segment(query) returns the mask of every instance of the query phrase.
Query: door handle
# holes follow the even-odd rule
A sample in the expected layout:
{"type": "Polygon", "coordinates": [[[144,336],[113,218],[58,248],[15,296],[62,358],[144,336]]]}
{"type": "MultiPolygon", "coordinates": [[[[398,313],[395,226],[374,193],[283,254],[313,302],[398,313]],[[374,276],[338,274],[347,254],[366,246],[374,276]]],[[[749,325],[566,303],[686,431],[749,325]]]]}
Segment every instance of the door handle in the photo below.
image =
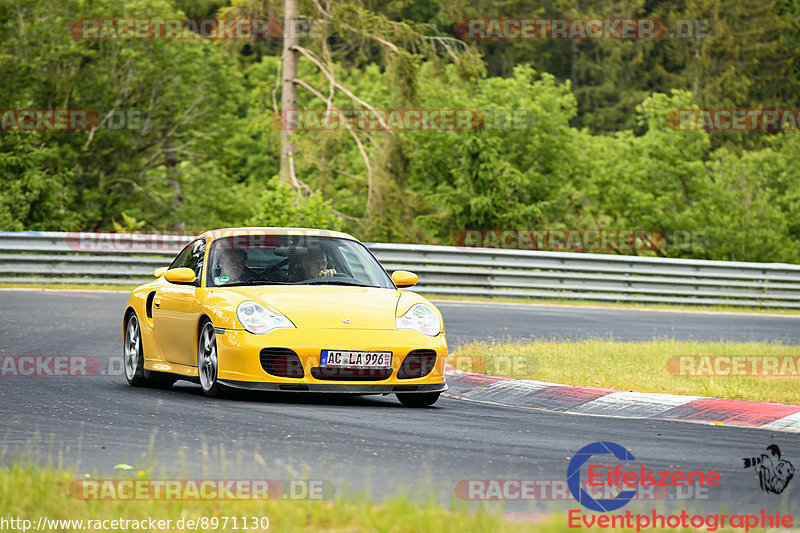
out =
{"type": "Polygon", "coordinates": [[[153,302],[155,308],[159,308],[160,306],[161,301],[159,298],[155,298],[153,302]]]}

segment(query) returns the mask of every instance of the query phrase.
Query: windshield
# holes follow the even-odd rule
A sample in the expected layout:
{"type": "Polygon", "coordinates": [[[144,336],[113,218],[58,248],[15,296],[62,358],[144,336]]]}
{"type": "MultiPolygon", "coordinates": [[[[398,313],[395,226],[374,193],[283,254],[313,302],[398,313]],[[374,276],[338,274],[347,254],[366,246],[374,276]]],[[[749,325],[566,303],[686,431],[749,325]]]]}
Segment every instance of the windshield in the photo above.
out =
{"type": "Polygon", "coordinates": [[[217,239],[213,241],[208,259],[207,287],[282,284],[307,285],[344,285],[395,288],[386,272],[361,243],[342,238],[299,235],[247,234],[217,239]]]}

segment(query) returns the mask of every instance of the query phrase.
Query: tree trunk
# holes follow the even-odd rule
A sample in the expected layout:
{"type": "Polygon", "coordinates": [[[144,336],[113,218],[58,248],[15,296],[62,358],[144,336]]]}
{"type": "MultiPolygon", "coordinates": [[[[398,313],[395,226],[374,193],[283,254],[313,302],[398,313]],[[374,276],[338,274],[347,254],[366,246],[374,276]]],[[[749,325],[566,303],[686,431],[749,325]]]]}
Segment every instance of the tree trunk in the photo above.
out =
{"type": "Polygon", "coordinates": [[[297,33],[297,9],[296,0],[285,0],[285,8],[283,34],[283,53],[282,58],[283,66],[282,70],[281,119],[285,126],[281,130],[281,142],[280,175],[283,180],[293,183],[292,171],[293,165],[290,165],[290,158],[294,157],[294,144],[292,139],[293,131],[287,128],[287,113],[297,109],[297,89],[294,81],[297,75],[298,52],[292,48],[298,44],[297,33]]]}
{"type": "MultiPolygon", "coordinates": [[[[578,87],[578,80],[577,65],[579,58],[578,45],[579,41],[576,39],[571,41],[571,63],[570,67],[571,89],[574,94],[578,87]]],[[[574,0],[575,18],[580,16],[580,0],[574,0]]]]}

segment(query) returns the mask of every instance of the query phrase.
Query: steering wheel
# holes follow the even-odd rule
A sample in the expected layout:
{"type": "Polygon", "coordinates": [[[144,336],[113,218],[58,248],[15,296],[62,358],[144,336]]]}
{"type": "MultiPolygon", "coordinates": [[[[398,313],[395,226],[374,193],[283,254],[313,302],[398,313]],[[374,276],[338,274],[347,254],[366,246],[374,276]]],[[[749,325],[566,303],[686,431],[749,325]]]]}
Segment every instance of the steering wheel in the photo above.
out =
{"type": "Polygon", "coordinates": [[[289,258],[285,258],[285,259],[266,269],[259,274],[265,275],[285,265],[289,262],[289,258]]]}

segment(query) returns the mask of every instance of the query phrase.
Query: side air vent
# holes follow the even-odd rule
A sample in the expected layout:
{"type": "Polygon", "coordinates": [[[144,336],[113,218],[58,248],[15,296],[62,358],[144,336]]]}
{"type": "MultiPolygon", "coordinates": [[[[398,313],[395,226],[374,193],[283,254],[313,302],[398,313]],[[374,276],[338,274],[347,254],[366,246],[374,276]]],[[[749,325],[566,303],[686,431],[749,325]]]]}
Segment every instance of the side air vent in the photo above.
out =
{"type": "Polygon", "coordinates": [[[413,350],[405,358],[398,372],[397,379],[406,379],[421,378],[429,374],[434,368],[436,361],[436,352],[433,350],[413,350]]]}
{"type": "Polygon", "coordinates": [[[304,370],[299,357],[294,351],[286,348],[266,348],[261,350],[260,355],[260,362],[265,372],[275,376],[289,378],[300,378],[304,377],[304,370]]]}
{"type": "Polygon", "coordinates": [[[153,309],[153,303],[156,292],[154,291],[148,294],[146,301],[146,311],[147,317],[152,319],[153,315],[152,311],[153,309]]]}

